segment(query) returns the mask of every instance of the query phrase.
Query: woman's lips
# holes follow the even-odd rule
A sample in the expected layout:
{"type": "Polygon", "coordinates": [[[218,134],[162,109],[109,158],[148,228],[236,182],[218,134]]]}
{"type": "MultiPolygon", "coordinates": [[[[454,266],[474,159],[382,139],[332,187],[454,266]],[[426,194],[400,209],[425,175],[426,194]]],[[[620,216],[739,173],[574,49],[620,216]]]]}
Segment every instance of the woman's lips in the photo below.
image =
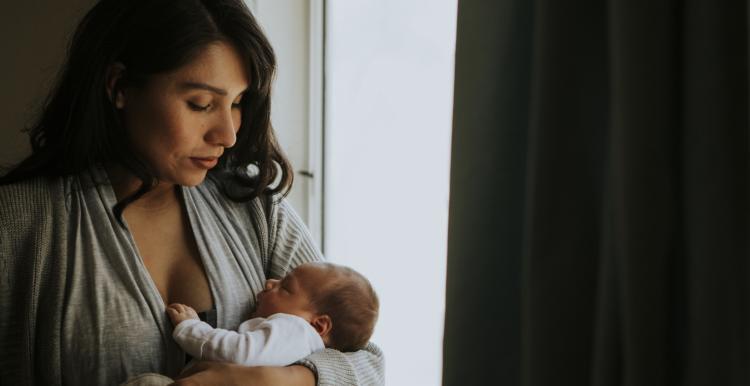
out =
{"type": "Polygon", "coordinates": [[[204,157],[206,158],[198,157],[190,157],[191,161],[197,166],[204,169],[210,169],[214,167],[218,162],[218,158],[216,157],[204,157]]]}

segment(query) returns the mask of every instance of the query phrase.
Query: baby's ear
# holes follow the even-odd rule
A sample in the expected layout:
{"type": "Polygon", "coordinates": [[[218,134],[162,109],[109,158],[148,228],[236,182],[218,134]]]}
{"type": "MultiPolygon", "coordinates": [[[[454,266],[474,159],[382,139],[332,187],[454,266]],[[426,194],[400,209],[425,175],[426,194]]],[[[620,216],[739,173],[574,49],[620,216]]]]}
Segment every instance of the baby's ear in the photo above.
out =
{"type": "Polygon", "coordinates": [[[312,326],[324,340],[329,335],[332,328],[332,322],[331,318],[327,315],[317,315],[311,319],[310,323],[312,326]]]}

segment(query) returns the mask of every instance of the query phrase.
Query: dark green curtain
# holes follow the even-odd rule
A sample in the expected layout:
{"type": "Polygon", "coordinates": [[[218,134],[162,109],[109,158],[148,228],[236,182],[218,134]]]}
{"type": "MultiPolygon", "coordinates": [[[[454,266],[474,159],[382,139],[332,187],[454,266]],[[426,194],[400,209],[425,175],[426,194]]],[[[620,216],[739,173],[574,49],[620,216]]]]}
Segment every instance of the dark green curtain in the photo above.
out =
{"type": "Polygon", "coordinates": [[[750,385],[750,240],[748,100],[748,9],[746,1],[592,0],[459,0],[444,356],[444,385],[595,385],[599,386],[702,385],[750,385]]]}

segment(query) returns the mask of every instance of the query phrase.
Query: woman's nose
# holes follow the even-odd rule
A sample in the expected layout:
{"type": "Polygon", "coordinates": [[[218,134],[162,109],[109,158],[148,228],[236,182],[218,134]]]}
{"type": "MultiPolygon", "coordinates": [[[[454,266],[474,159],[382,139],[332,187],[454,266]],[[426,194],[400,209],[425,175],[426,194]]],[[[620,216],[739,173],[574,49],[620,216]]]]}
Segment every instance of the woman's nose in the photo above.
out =
{"type": "Polygon", "coordinates": [[[231,110],[225,112],[221,112],[217,118],[213,128],[208,134],[207,142],[213,145],[221,146],[227,148],[234,146],[236,140],[237,128],[241,125],[239,121],[235,122],[235,120],[239,120],[239,117],[235,117],[236,114],[231,110]]]}

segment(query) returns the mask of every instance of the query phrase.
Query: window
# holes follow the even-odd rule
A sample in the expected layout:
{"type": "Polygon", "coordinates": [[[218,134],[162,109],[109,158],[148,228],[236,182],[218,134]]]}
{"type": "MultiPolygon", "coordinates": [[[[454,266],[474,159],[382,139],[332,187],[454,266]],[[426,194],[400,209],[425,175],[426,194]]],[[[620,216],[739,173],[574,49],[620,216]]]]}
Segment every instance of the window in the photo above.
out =
{"type": "Polygon", "coordinates": [[[256,0],[250,2],[276,50],[279,63],[272,120],[296,170],[309,172],[313,177],[298,174],[290,200],[320,240],[327,258],[355,268],[369,278],[380,295],[381,313],[373,340],[385,350],[387,358],[386,385],[437,385],[441,383],[450,152],[455,34],[457,0],[357,0],[256,0]]]}
{"type": "Polygon", "coordinates": [[[245,0],[265,31],[275,51],[277,58],[277,74],[272,97],[272,121],[280,142],[295,170],[295,181],[288,200],[307,224],[318,243],[322,243],[322,179],[323,81],[323,22],[324,0],[245,0]]]}
{"type": "Polygon", "coordinates": [[[369,277],[381,297],[381,314],[373,341],[381,345],[387,356],[386,385],[437,385],[441,383],[450,152],[455,37],[456,1],[413,1],[391,0],[368,1],[328,0],[326,20],[325,206],[324,242],[326,255],[334,261],[352,266],[369,277]]]}

